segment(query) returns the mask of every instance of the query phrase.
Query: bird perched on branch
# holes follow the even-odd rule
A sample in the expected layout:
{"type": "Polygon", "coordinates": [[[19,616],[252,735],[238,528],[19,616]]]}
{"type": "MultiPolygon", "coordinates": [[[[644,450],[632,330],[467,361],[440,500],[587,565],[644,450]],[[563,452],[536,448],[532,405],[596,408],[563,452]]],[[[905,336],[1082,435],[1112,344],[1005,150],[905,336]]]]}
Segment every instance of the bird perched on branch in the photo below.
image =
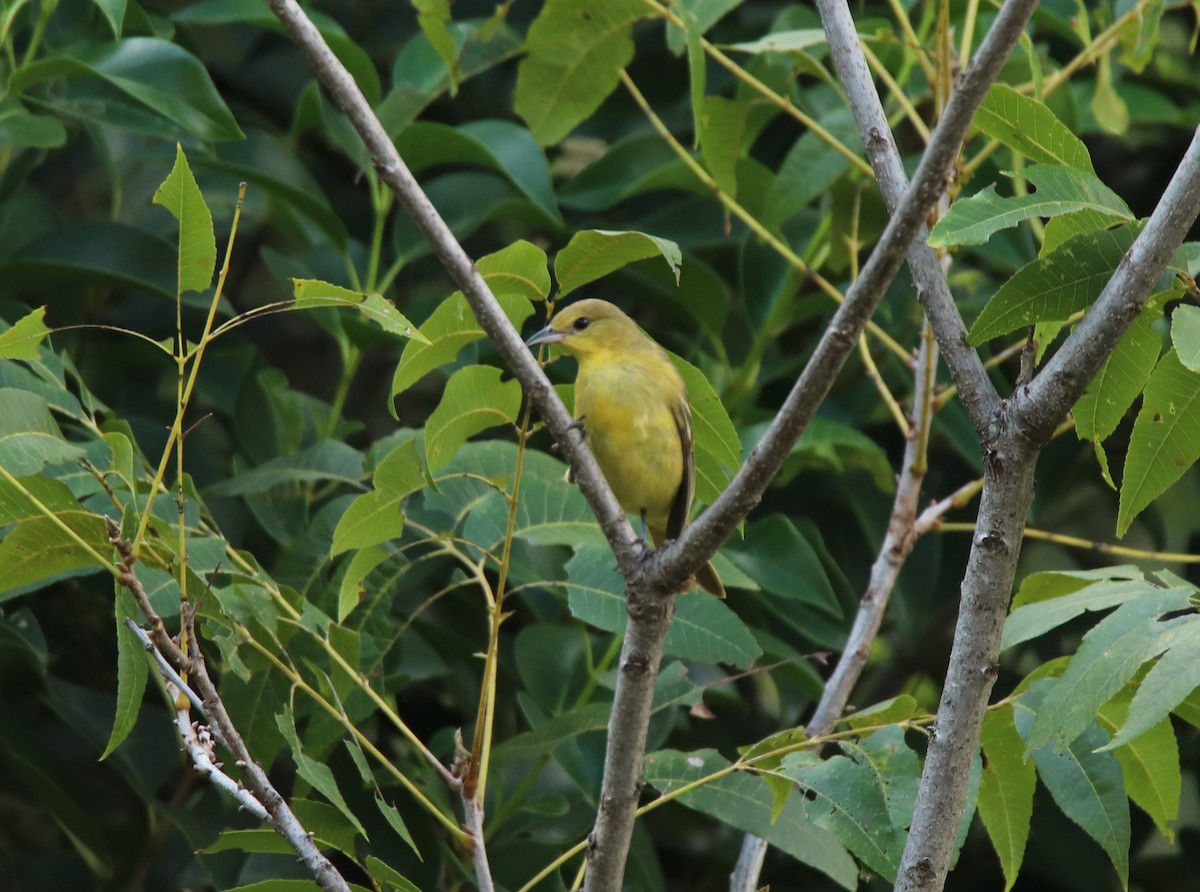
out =
{"type": "MultiPolygon", "coordinates": [[[[560,310],[546,327],[526,340],[527,345],[556,344],[579,361],[575,392],[575,414],[601,469],[622,508],[640,516],[656,547],[679,536],[686,525],[694,493],[695,473],[690,407],[684,381],[664,350],[640,330],[630,317],[612,303],[598,299],[583,299],[560,310]]],[[[707,592],[724,599],[726,591],[710,562],[697,572],[695,580],[707,592]]]]}

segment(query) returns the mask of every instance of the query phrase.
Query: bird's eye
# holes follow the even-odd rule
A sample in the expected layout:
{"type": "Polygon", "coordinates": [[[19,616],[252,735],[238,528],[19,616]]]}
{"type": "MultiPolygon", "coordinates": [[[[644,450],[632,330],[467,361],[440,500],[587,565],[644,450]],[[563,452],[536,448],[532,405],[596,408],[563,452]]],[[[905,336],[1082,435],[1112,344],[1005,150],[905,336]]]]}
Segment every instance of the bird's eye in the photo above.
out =
{"type": "Polygon", "coordinates": [[[591,321],[586,317],[580,317],[573,322],[573,326],[576,331],[582,331],[587,328],[591,321]]]}

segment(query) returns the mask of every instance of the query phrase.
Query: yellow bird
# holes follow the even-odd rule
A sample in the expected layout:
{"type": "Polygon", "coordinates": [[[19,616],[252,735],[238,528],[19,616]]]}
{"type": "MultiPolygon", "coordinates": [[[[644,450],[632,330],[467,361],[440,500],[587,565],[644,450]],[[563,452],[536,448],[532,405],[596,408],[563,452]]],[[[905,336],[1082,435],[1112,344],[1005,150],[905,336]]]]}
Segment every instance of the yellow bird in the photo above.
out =
{"type": "MultiPolygon", "coordinates": [[[[639,516],[657,548],[666,540],[678,538],[686,526],[694,492],[695,474],[690,406],[684,381],[664,350],[640,330],[630,317],[612,303],[598,299],[583,299],[564,308],[551,319],[549,325],[526,340],[527,345],[556,344],[579,361],[575,392],[575,413],[599,465],[622,508],[639,516]]],[[[711,563],[699,570],[695,581],[709,593],[724,599],[725,590],[711,563]]]]}

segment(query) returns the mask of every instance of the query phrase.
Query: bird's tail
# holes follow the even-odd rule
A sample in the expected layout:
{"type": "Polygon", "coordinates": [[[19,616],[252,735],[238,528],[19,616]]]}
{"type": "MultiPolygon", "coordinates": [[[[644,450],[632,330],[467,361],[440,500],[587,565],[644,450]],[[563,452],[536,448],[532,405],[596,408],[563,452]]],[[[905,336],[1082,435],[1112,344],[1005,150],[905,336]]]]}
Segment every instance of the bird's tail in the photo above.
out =
{"type": "MultiPolygon", "coordinates": [[[[683,589],[684,592],[691,591],[698,587],[712,595],[723,600],[726,598],[726,592],[714,566],[711,562],[706,562],[688,582],[687,587],[683,589]]],[[[660,547],[665,539],[665,533],[650,526],[649,531],[656,549],[660,547]]]]}

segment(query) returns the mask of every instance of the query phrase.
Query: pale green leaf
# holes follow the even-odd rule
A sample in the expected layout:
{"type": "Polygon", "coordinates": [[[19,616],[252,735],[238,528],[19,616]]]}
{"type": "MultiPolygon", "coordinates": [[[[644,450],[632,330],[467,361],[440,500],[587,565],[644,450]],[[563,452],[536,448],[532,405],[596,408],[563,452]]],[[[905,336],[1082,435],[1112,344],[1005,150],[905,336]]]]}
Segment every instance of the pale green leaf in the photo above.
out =
{"type": "Polygon", "coordinates": [[[1185,617],[1162,621],[1163,614],[1188,607],[1191,588],[1176,587],[1149,592],[1123,604],[1089,631],[1063,674],[1043,696],[1036,717],[1025,738],[1030,750],[1052,745],[1058,750],[1068,745],[1091,724],[1098,709],[1120,691],[1146,661],[1153,659],[1166,649],[1174,629],[1185,617]]]}
{"type": "Polygon", "coordinates": [[[36,360],[38,356],[38,348],[41,342],[52,331],[44,324],[45,305],[31,311],[6,330],[0,333],[0,359],[36,360]]]}
{"type": "Polygon", "coordinates": [[[333,804],[361,836],[368,838],[366,831],[345,801],[332,771],[326,764],[310,757],[304,753],[295,726],[291,705],[286,705],[275,717],[276,724],[280,733],[287,742],[299,776],[307,782],[333,804]]]}
{"type": "Polygon", "coordinates": [[[758,54],[774,52],[795,52],[826,43],[825,31],[818,28],[774,32],[754,41],[730,44],[725,48],[751,54],[758,54]]]}
{"type": "Polygon", "coordinates": [[[1171,339],[1178,358],[1185,368],[1193,372],[1200,372],[1200,308],[1187,304],[1181,304],[1174,309],[1171,318],[1171,339]]]}
{"type": "Polygon", "coordinates": [[[1163,356],[1146,386],[1142,405],[1133,428],[1122,481],[1116,534],[1123,536],[1136,516],[1169,487],[1200,458],[1200,374],[1184,367],[1174,349],[1163,356]]]}
{"type": "Polygon", "coordinates": [[[207,289],[212,281],[216,260],[216,247],[212,217],[188,164],[181,145],[177,145],[176,159],[172,170],[153,196],[153,201],[167,209],[179,222],[180,229],[177,259],[178,288],[180,292],[192,290],[201,292],[207,289]]]}
{"type": "Polygon", "coordinates": [[[116,712],[110,737],[100,758],[101,762],[122,743],[132,729],[139,713],[148,677],[147,651],[140,641],[124,622],[127,617],[137,622],[141,615],[135,598],[124,585],[116,584],[115,589],[115,609],[117,644],[117,685],[116,712]]]}
{"type": "Polygon", "coordinates": [[[298,278],[293,280],[295,307],[304,309],[320,307],[352,308],[382,329],[411,340],[422,341],[427,340],[396,308],[392,303],[377,293],[358,292],[322,281],[298,278]]]}
{"type": "MultiPolygon", "coordinates": [[[[406,345],[393,379],[392,397],[405,390],[429,372],[453,360],[464,346],[487,337],[461,292],[456,292],[438,306],[420,329],[421,339],[410,340],[406,345]]],[[[519,241],[504,249],[481,259],[477,265],[511,323],[519,330],[534,309],[531,302],[544,299],[551,289],[545,252],[526,241],[519,241]]]]}
{"type": "Polygon", "coordinates": [[[895,826],[888,808],[887,789],[882,775],[865,759],[861,762],[844,755],[835,755],[825,759],[810,751],[801,751],[784,757],[780,773],[817,798],[804,804],[810,820],[828,829],[869,868],[891,882],[896,877],[905,837],[903,827],[895,826]]]}
{"type": "Polygon", "coordinates": [[[1006,622],[1001,644],[1002,651],[1039,636],[1089,611],[1107,610],[1156,590],[1152,583],[1140,578],[1118,578],[1095,581],[1077,590],[1034,603],[1027,603],[1013,610],[1006,622]]]}
{"type": "Polygon", "coordinates": [[[567,294],[584,285],[638,260],[660,256],[669,264],[678,283],[682,255],[678,246],[675,242],[634,231],[585,230],[576,233],[555,258],[554,267],[560,293],[567,294]]]}
{"type": "Polygon", "coordinates": [[[322,440],[297,453],[277,456],[254,468],[215,483],[208,490],[210,494],[225,496],[241,496],[258,494],[286,484],[321,482],[336,482],[357,486],[363,478],[363,455],[339,440],[322,440]]]}
{"type": "Polygon", "coordinates": [[[32,392],[10,388],[0,388],[0,463],[14,478],[39,473],[44,465],[61,463],[78,459],[84,454],[80,447],[65,440],[45,400],[32,392]]]}
{"type": "Polygon", "coordinates": [[[1163,313],[1164,300],[1153,299],[1132,323],[1073,409],[1076,431],[1079,438],[1101,442],[1112,434],[1135,399],[1142,393],[1158,361],[1161,350],[1161,338],[1151,327],[1163,313]]]}
{"type": "MultiPolygon", "coordinates": [[[[677,596],[675,615],[664,642],[664,653],[708,664],[726,663],[745,668],[762,653],[761,648],[744,622],[720,600],[702,592],[677,596]]],[[[580,620],[604,631],[622,634],[627,624],[628,614],[623,583],[615,568],[615,562],[610,550],[601,546],[590,546],[578,549],[567,565],[568,602],[573,615],[580,620]]]]}
{"type": "Polygon", "coordinates": [[[1068,167],[1053,165],[1035,165],[1022,171],[1022,175],[1036,188],[1032,194],[1004,197],[997,195],[994,183],[975,195],[957,200],[930,232],[929,243],[935,247],[983,244],[997,231],[1014,226],[1031,217],[1051,217],[1087,209],[1103,212],[1117,221],[1134,219],[1123,199],[1092,174],[1068,167]]]}
{"type": "Polygon", "coordinates": [[[1019,92],[1006,84],[996,83],[990,88],[973,121],[982,132],[1037,163],[1060,165],[1095,174],[1088,151],[1082,141],[1042,102],[1019,92]]]}
{"type": "Polygon", "coordinates": [[[740,466],[741,444],[738,435],[720,398],[705,375],[700,369],[672,353],[671,358],[684,380],[691,408],[696,474],[695,500],[701,504],[710,504],[723,490],[740,466]]]}
{"type": "Polygon", "coordinates": [[[985,761],[978,799],[979,814],[998,857],[1005,877],[1005,892],[1013,888],[1020,870],[1029,833],[1036,782],[1035,767],[1025,759],[1025,747],[1015,728],[1012,705],[1008,705],[986,712],[981,733],[981,745],[985,761]]]}
{"type": "Polygon", "coordinates": [[[452,459],[460,446],[471,436],[496,425],[513,423],[520,408],[521,390],[517,380],[501,381],[499,369],[485,366],[467,366],[455,372],[448,381],[440,402],[427,421],[425,431],[426,464],[430,473],[438,471],[452,459]]]}
{"type": "MultiPolygon", "coordinates": [[[[1158,722],[1126,744],[1114,747],[1114,741],[1107,744],[1121,765],[1126,791],[1129,797],[1151,817],[1159,831],[1170,841],[1174,842],[1174,831],[1170,824],[1178,817],[1182,788],[1182,781],[1178,745],[1169,716],[1165,713],[1158,722]]],[[[1126,686],[1120,693],[1097,711],[1097,720],[1101,728],[1111,735],[1124,723],[1137,688],[1132,684],[1126,686]]]]}
{"type": "Polygon", "coordinates": [[[706,165],[719,189],[729,197],[736,197],[738,160],[746,148],[749,119],[754,107],[752,103],[727,99],[719,96],[704,96],[700,112],[700,144],[706,165]]]}
{"type": "Polygon", "coordinates": [[[1154,727],[1171,712],[1191,698],[1200,686],[1200,626],[1193,617],[1181,635],[1146,674],[1131,702],[1128,714],[1110,746],[1119,747],[1135,741],[1154,727]]]}
{"type": "Polygon", "coordinates": [[[415,439],[410,439],[388,452],[374,471],[372,491],[356,497],[339,520],[334,531],[330,555],[336,556],[352,548],[363,548],[382,543],[399,536],[403,529],[402,502],[412,493],[422,488],[425,482],[415,439]]]}
{"type": "Polygon", "coordinates": [[[1075,312],[1088,308],[1100,294],[1140,231],[1142,225],[1137,224],[1080,235],[1070,239],[1051,253],[1026,265],[1000,287],[977,318],[968,335],[969,342],[975,345],[1037,322],[1066,320],[1075,312]]]}
{"type": "Polygon", "coordinates": [[[454,39],[446,27],[451,18],[449,0],[411,0],[418,13],[417,17],[419,26],[446,66],[449,83],[450,96],[456,95],[458,82],[461,76],[454,39]]]}
{"type": "MultiPolygon", "coordinates": [[[[1078,825],[1102,847],[1117,871],[1123,887],[1128,887],[1128,865],[1130,838],[1130,814],[1120,764],[1110,753],[1095,751],[1109,742],[1106,734],[1093,725],[1073,742],[1068,749],[1060,751],[1047,747],[1032,751],[1038,775],[1063,813],[1078,825]]],[[[1024,739],[1032,724],[1040,690],[1049,682],[1036,683],[1016,705],[1015,724],[1024,739]]]]}
{"type": "Polygon", "coordinates": [[[422,892],[417,886],[373,854],[366,858],[366,869],[373,879],[382,884],[386,892],[422,892]]]}
{"type": "Polygon", "coordinates": [[[526,121],[538,142],[545,146],[556,143],[595,111],[618,84],[620,74],[633,57],[632,25],[651,11],[639,0],[599,0],[585,4],[570,0],[549,0],[529,28],[525,48],[527,54],[518,68],[515,109],[526,121]]]}
{"type": "MultiPolygon", "coordinates": [[[[706,783],[682,795],[678,800],[688,807],[716,817],[720,821],[761,838],[800,861],[823,872],[839,885],[849,890],[858,889],[858,870],[856,864],[835,836],[809,818],[800,797],[792,795],[777,812],[773,793],[765,780],[747,773],[737,772],[706,783]]],[[[645,761],[645,779],[662,792],[666,793],[727,768],[729,763],[713,750],[702,750],[690,753],[667,750],[648,754],[645,761]]]]}

